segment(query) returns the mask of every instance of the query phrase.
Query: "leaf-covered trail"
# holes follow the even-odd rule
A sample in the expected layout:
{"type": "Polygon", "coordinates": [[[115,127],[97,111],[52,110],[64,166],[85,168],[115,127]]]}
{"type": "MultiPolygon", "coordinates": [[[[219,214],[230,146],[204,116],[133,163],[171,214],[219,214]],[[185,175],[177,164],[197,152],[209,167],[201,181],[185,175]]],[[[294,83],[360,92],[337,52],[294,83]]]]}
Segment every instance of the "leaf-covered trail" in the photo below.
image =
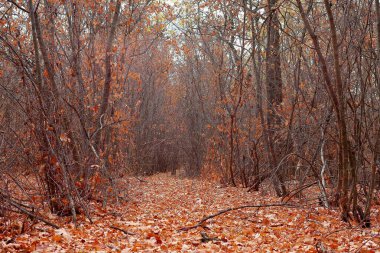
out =
{"type": "Polygon", "coordinates": [[[180,179],[171,177],[167,174],[160,174],[144,179],[148,182],[142,182],[134,178],[129,179],[125,182],[128,201],[102,209],[100,203],[92,203],[94,224],[85,221],[83,216],[77,229],[62,218],[51,216],[54,221],[63,228],[55,230],[40,223],[36,224],[30,231],[16,236],[12,242],[2,240],[2,246],[9,251],[23,250],[41,252],[86,252],[90,251],[117,252],[316,252],[315,247],[316,243],[321,240],[324,246],[336,252],[364,252],[369,249],[374,252],[379,248],[380,242],[378,209],[374,210],[374,227],[364,230],[354,228],[350,229],[336,218],[338,214],[320,207],[288,208],[284,207],[252,208],[233,211],[216,217],[204,223],[207,228],[198,228],[184,232],[177,229],[195,224],[203,217],[229,207],[251,204],[275,203],[280,200],[269,196],[260,197],[263,193],[249,193],[244,189],[228,187],[222,188],[216,184],[200,180],[180,179]],[[201,232],[213,240],[202,242],[201,232]]]}

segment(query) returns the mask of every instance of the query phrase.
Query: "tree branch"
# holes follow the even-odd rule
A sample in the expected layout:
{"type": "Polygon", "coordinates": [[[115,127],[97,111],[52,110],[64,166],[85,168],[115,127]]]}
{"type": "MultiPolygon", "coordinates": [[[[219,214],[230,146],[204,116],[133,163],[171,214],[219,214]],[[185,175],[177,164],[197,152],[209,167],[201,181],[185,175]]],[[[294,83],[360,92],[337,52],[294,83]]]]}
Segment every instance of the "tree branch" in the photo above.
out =
{"type": "Polygon", "coordinates": [[[15,2],[16,1],[11,0],[7,0],[7,2],[8,2],[16,6],[16,7],[24,12],[29,13],[29,11],[24,8],[15,2]]]}
{"type": "Polygon", "coordinates": [[[110,226],[110,228],[123,232],[124,234],[131,235],[135,235],[135,234],[120,228],[115,226],[110,226]]]}
{"type": "Polygon", "coordinates": [[[180,228],[178,231],[186,231],[200,227],[206,221],[220,215],[228,212],[237,210],[241,209],[250,208],[272,207],[280,207],[297,208],[298,206],[288,204],[284,203],[276,203],[272,204],[254,205],[246,205],[235,207],[225,209],[211,215],[205,217],[199,221],[196,225],[187,227],[180,228]]]}

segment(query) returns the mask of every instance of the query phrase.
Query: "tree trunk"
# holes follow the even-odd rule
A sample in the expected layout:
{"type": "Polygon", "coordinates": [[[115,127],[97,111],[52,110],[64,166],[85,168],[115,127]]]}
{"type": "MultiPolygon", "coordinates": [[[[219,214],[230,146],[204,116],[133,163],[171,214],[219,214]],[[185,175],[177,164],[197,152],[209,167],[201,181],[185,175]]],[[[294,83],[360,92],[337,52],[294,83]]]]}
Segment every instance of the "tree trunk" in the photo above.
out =
{"type": "Polygon", "coordinates": [[[277,112],[281,105],[283,99],[282,90],[281,70],[280,49],[280,36],[279,32],[280,24],[276,8],[277,0],[268,0],[268,10],[269,14],[268,21],[268,25],[266,58],[266,74],[267,96],[267,135],[270,157],[271,168],[275,170],[273,176],[273,181],[277,196],[282,196],[286,195],[287,191],[282,178],[281,173],[277,168],[279,158],[277,154],[280,152],[279,145],[276,144],[276,138],[275,134],[281,127],[281,119],[277,112]]]}
{"type": "Polygon", "coordinates": [[[98,125],[98,129],[95,133],[95,143],[94,145],[98,152],[98,154],[101,148],[100,145],[100,139],[101,133],[103,126],[103,120],[106,113],[108,107],[111,88],[111,52],[116,31],[117,23],[118,23],[121,6],[121,1],[117,0],[115,10],[113,17],[109,35],[107,41],[106,47],[105,64],[105,78],[103,92],[102,100],[96,124],[98,125]]]}
{"type": "MultiPolygon", "coordinates": [[[[297,4],[303,21],[306,28],[311,37],[315,49],[318,56],[319,62],[323,75],[325,81],[324,84],[332,103],[337,119],[337,125],[339,134],[338,179],[338,185],[336,192],[337,201],[341,209],[342,220],[343,219],[347,221],[349,218],[349,211],[350,202],[356,203],[355,187],[356,176],[354,164],[350,164],[350,148],[348,139],[345,106],[345,101],[343,84],[341,74],[341,70],[339,56],[339,48],[337,40],[337,36],[335,23],[329,0],[323,0],[328,17],[332,42],[335,77],[335,89],[330,76],[325,58],[323,55],[318,39],[311,26],[306,16],[300,0],[297,0],[297,4]],[[351,195],[349,197],[349,183],[353,181],[351,195]]],[[[353,207],[355,213],[357,208],[358,207],[353,207]]]]}
{"type": "MultiPolygon", "coordinates": [[[[341,215],[344,220],[348,220],[349,214],[350,198],[355,204],[356,202],[357,194],[355,194],[356,190],[356,169],[353,164],[350,164],[350,148],[348,138],[346,123],[346,110],[345,106],[346,102],[344,94],[344,89],[341,74],[341,69],[339,55],[339,50],[335,22],[330,3],[328,0],[324,0],[324,4],[326,9],[329,21],[333,50],[335,78],[339,110],[339,114],[337,116],[340,142],[339,147],[340,158],[339,171],[339,179],[341,182],[342,190],[337,192],[341,209],[341,215]],[[349,199],[349,182],[352,182],[352,189],[351,196],[349,199]]],[[[354,212],[358,208],[354,204],[353,208],[354,212]]]]}

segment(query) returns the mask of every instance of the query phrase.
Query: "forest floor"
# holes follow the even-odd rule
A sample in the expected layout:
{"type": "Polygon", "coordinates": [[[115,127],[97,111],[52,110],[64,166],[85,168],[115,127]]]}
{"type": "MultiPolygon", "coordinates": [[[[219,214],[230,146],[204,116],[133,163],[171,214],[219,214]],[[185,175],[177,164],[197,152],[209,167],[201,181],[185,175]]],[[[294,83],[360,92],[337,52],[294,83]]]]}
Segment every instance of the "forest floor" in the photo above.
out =
{"type": "MultiPolygon", "coordinates": [[[[337,211],[325,209],[316,205],[300,205],[296,208],[280,207],[247,208],[228,212],[217,216],[204,222],[203,226],[181,232],[180,228],[196,225],[202,218],[227,208],[248,205],[279,203],[280,199],[276,198],[269,192],[248,192],[243,188],[222,187],[216,183],[202,180],[179,179],[166,174],[159,174],[154,176],[144,178],[144,181],[133,178],[124,179],[127,199],[103,209],[101,203],[91,203],[93,224],[88,223],[84,216],[79,215],[77,228],[72,224],[69,217],[63,218],[52,215],[47,217],[62,228],[55,229],[39,222],[25,229],[25,219],[23,232],[7,231],[0,231],[0,252],[11,252],[316,252],[316,245],[320,242],[323,247],[331,252],[380,252],[380,207],[373,208],[372,229],[362,229],[357,226],[341,222],[337,211]]],[[[14,220],[14,230],[20,229],[20,225],[14,220]]]]}

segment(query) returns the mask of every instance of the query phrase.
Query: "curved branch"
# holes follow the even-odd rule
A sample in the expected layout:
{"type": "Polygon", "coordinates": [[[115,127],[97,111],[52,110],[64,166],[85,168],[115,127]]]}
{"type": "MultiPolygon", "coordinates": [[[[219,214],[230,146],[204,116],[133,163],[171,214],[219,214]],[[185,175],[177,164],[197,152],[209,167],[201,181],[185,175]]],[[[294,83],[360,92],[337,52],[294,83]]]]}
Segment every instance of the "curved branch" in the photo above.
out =
{"type": "Polygon", "coordinates": [[[187,227],[180,228],[178,231],[186,231],[200,227],[206,221],[222,214],[232,211],[248,208],[252,208],[271,207],[281,207],[296,208],[300,206],[297,206],[284,203],[276,203],[272,204],[252,205],[246,205],[235,207],[225,209],[211,215],[205,217],[199,221],[196,225],[187,227]]]}

